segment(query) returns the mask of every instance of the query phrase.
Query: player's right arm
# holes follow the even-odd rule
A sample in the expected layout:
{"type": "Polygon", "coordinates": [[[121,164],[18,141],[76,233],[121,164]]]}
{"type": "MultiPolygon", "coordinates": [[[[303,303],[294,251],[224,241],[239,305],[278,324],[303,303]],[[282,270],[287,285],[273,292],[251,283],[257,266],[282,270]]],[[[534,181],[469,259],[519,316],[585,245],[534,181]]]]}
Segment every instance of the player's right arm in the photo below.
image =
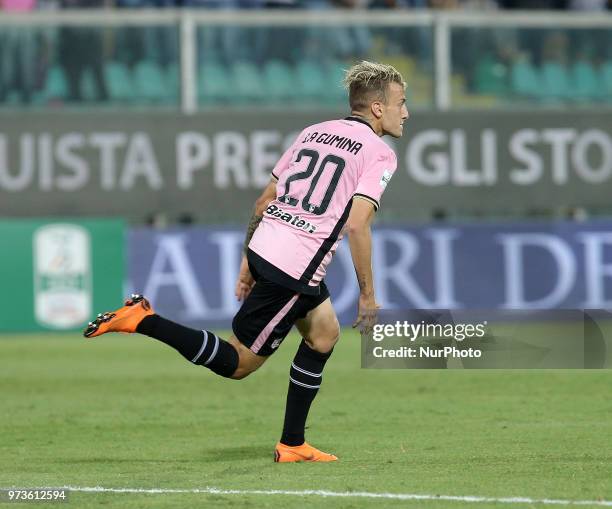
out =
{"type": "Polygon", "coordinates": [[[243,254],[238,277],[236,285],[235,294],[239,301],[244,300],[250,292],[254,284],[254,280],[249,269],[246,254],[250,241],[256,229],[263,218],[263,214],[270,202],[276,198],[276,179],[273,177],[258,199],[256,200],[252,216],[249,222],[243,248],[243,254]]]}
{"type": "Polygon", "coordinates": [[[352,327],[358,327],[367,333],[375,323],[377,306],[374,291],[372,265],[372,247],[371,224],[375,211],[374,205],[366,199],[355,197],[347,221],[346,231],[359,287],[358,316],[352,327]]]}
{"type": "Polygon", "coordinates": [[[260,196],[256,201],[252,215],[247,228],[247,231],[243,248],[243,253],[246,254],[250,241],[257,227],[263,218],[263,214],[270,202],[276,198],[276,179],[273,177],[260,196]]]}
{"type": "Polygon", "coordinates": [[[256,202],[253,213],[247,228],[247,232],[243,248],[243,255],[235,293],[238,300],[242,300],[246,298],[250,292],[254,282],[248,266],[246,255],[249,243],[256,229],[263,218],[263,214],[270,202],[276,198],[276,185],[283,172],[287,170],[290,166],[292,158],[297,146],[303,138],[305,130],[303,130],[293,143],[283,154],[276,164],[272,172],[270,182],[256,202]]]}

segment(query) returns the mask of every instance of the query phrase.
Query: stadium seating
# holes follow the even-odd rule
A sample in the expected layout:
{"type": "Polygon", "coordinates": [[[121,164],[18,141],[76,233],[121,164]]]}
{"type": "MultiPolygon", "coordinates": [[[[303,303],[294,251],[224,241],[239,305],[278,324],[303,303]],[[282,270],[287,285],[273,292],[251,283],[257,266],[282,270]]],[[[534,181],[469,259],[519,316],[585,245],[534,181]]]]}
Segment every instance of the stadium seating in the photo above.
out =
{"type": "Polygon", "coordinates": [[[168,89],[173,96],[173,102],[177,102],[180,95],[180,91],[181,87],[180,82],[180,67],[178,62],[173,62],[168,65],[165,73],[165,77],[166,85],[168,89]]]}
{"type": "Polygon", "coordinates": [[[43,91],[40,97],[42,104],[58,100],[62,101],[67,99],[68,95],[68,87],[66,77],[63,69],[59,66],[55,65],[48,70],[43,91]]]}
{"type": "MultiPolygon", "coordinates": [[[[250,62],[238,62],[229,69],[218,62],[207,62],[199,68],[197,93],[201,105],[226,104],[235,100],[242,104],[254,104],[263,101],[269,104],[291,104],[297,101],[316,102],[331,105],[343,102],[345,93],[340,86],[344,64],[338,61],[327,64],[309,61],[300,61],[293,67],[279,60],[272,60],[264,65],[261,72],[250,62]]],[[[612,60],[597,69],[588,61],[578,61],[568,69],[553,63],[545,63],[540,70],[526,61],[516,62],[510,70],[509,79],[503,74],[500,64],[492,59],[483,59],[477,65],[474,77],[475,92],[480,95],[487,95],[503,99],[509,91],[516,97],[539,101],[566,100],[581,102],[612,100],[612,60]]],[[[124,63],[109,60],[104,67],[104,76],[111,104],[128,104],[134,101],[149,104],[176,104],[180,93],[180,69],[178,63],[171,64],[165,69],[150,61],[138,63],[132,73],[124,63]]],[[[67,79],[63,68],[56,65],[49,68],[42,90],[34,95],[33,102],[39,104],[68,100],[67,79]]],[[[96,86],[92,70],[86,69],[81,76],[80,89],[84,102],[97,101],[96,86]]],[[[15,90],[7,92],[5,104],[19,104],[19,94],[15,90]]],[[[413,71],[410,75],[414,80],[417,73],[413,71]]]]}
{"type": "Polygon", "coordinates": [[[573,95],[575,100],[587,102],[585,101],[599,100],[603,98],[604,92],[603,87],[595,70],[591,64],[587,60],[582,60],[575,63],[572,67],[570,71],[571,80],[573,84],[573,95]]]}
{"type": "Polygon", "coordinates": [[[205,105],[213,105],[219,103],[224,103],[230,100],[234,93],[233,82],[227,69],[218,62],[209,60],[204,64],[200,66],[198,76],[198,93],[199,103],[205,105]]]}
{"type": "Polygon", "coordinates": [[[566,67],[556,62],[545,62],[542,66],[541,71],[544,94],[544,100],[562,100],[571,99],[573,96],[572,86],[569,73],[566,67]]]}
{"type": "Polygon", "coordinates": [[[602,85],[604,94],[608,102],[612,102],[612,60],[608,60],[602,67],[600,72],[601,80],[602,85]]]}
{"type": "Polygon", "coordinates": [[[505,66],[491,56],[487,55],[479,61],[476,67],[475,78],[475,84],[477,92],[481,94],[487,95],[504,96],[508,90],[508,81],[507,70],[505,66]]]}
{"type": "Polygon", "coordinates": [[[346,100],[346,92],[342,85],[345,69],[349,66],[341,61],[334,61],[328,64],[327,75],[327,87],[322,100],[330,104],[343,104],[346,100]]]}
{"type": "Polygon", "coordinates": [[[138,100],[144,103],[148,103],[169,104],[176,100],[177,95],[175,91],[168,90],[162,69],[153,61],[146,60],[140,62],[135,66],[134,73],[134,84],[138,100]]]}
{"type": "Polygon", "coordinates": [[[134,86],[131,74],[125,65],[116,61],[110,61],[105,65],[104,72],[104,76],[109,93],[111,101],[120,103],[124,102],[128,102],[134,98],[134,86]]]}
{"type": "Polygon", "coordinates": [[[311,100],[309,101],[317,100],[324,95],[326,88],[326,80],[322,67],[315,62],[303,60],[297,63],[295,70],[295,74],[299,95],[302,99],[311,100]]]}
{"type": "Polygon", "coordinates": [[[535,99],[541,97],[544,93],[542,80],[538,71],[528,60],[523,58],[515,62],[512,66],[510,76],[510,88],[512,93],[518,97],[528,99],[535,99]]]}
{"type": "Polygon", "coordinates": [[[235,97],[238,103],[242,104],[247,103],[257,104],[265,99],[267,92],[263,85],[262,75],[254,64],[248,61],[238,61],[232,65],[231,74],[235,89],[235,97]]]}
{"type": "Polygon", "coordinates": [[[293,69],[281,61],[277,60],[271,60],[265,64],[263,72],[264,84],[269,101],[273,103],[286,102],[296,98],[296,84],[293,69]]]}
{"type": "Polygon", "coordinates": [[[91,69],[85,69],[81,75],[79,86],[80,86],[80,92],[82,100],[86,102],[95,102],[97,99],[95,78],[91,69]]]}
{"type": "MultiPolygon", "coordinates": [[[[19,91],[15,89],[12,89],[7,92],[5,97],[3,103],[8,106],[19,106],[22,99],[22,97],[19,91]]],[[[38,103],[41,102],[39,98],[40,94],[33,94],[32,101],[38,103]]],[[[0,101],[0,104],[2,104],[2,101],[0,101]]]]}
{"type": "MultiPolygon", "coordinates": [[[[259,65],[247,59],[227,64],[220,58],[208,58],[198,67],[197,88],[199,104],[206,106],[235,104],[240,105],[325,105],[334,107],[345,103],[345,92],[340,85],[347,62],[340,60],[320,60],[297,58],[294,65],[280,59],[271,59],[259,65]]],[[[612,102],[612,59],[597,66],[592,59],[581,57],[567,67],[555,61],[546,61],[539,67],[532,64],[528,55],[523,54],[508,69],[490,54],[478,59],[472,77],[460,72],[452,76],[453,101],[464,106],[488,107],[501,101],[523,99],[535,102],[569,102],[580,104],[607,101],[612,102]],[[479,98],[485,102],[473,102],[479,98]]],[[[117,59],[105,62],[103,74],[109,97],[108,105],[178,105],[180,96],[180,68],[178,60],[162,67],[157,59],[147,58],[139,62],[132,68],[117,59]]],[[[19,106],[24,100],[41,107],[49,103],[69,101],[69,90],[65,68],[53,63],[45,73],[41,84],[27,97],[11,83],[5,87],[2,104],[19,106]]],[[[423,105],[431,103],[431,71],[421,69],[411,57],[402,54],[384,55],[376,57],[395,66],[408,80],[409,103],[423,105]]],[[[79,86],[83,102],[87,104],[98,101],[97,85],[92,69],[88,68],[81,74],[79,86]]]]}
{"type": "Polygon", "coordinates": [[[563,101],[588,102],[599,101],[612,96],[612,62],[602,66],[599,72],[588,60],[579,60],[568,68],[553,62],[544,63],[539,70],[524,60],[515,63],[511,70],[510,89],[513,94],[520,97],[534,99],[545,102],[554,101],[563,101]]]}

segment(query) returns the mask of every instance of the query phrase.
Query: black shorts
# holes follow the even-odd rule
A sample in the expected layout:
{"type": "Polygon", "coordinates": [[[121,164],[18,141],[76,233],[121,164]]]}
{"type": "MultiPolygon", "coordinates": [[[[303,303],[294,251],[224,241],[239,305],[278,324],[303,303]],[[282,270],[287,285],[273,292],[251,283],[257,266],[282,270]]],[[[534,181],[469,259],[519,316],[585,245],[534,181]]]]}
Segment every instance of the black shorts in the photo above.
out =
{"type": "Polygon", "coordinates": [[[315,308],[329,297],[329,292],[324,282],[320,282],[320,295],[310,295],[302,294],[266,279],[262,276],[253,275],[256,279],[256,283],[233,320],[232,326],[234,334],[240,342],[249,348],[257,355],[268,356],[274,352],[286,337],[297,320],[305,317],[308,312],[315,308]]]}

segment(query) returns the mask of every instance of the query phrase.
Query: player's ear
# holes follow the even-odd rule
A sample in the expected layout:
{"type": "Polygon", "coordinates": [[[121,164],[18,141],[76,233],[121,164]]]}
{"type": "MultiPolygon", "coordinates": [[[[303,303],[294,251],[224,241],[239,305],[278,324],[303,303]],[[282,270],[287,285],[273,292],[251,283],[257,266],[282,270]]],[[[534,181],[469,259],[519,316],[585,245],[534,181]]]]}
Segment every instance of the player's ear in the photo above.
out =
{"type": "Polygon", "coordinates": [[[383,106],[381,102],[379,101],[375,101],[371,103],[371,111],[374,117],[378,119],[382,118],[383,110],[383,106]]]}

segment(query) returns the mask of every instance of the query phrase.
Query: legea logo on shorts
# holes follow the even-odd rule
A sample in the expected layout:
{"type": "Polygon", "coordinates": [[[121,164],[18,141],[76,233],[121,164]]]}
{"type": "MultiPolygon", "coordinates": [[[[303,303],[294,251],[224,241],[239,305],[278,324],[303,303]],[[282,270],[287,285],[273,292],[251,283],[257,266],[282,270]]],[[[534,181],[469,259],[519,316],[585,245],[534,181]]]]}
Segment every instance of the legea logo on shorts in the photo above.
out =
{"type": "Polygon", "coordinates": [[[282,339],[276,339],[272,341],[271,346],[270,344],[271,349],[275,349],[279,347],[282,341],[282,339]]]}
{"type": "Polygon", "coordinates": [[[59,223],[43,226],[35,231],[33,237],[34,283],[35,317],[38,323],[43,326],[61,329],[78,326],[87,320],[91,313],[92,304],[91,287],[91,259],[90,236],[87,230],[77,225],[59,223]]]}

